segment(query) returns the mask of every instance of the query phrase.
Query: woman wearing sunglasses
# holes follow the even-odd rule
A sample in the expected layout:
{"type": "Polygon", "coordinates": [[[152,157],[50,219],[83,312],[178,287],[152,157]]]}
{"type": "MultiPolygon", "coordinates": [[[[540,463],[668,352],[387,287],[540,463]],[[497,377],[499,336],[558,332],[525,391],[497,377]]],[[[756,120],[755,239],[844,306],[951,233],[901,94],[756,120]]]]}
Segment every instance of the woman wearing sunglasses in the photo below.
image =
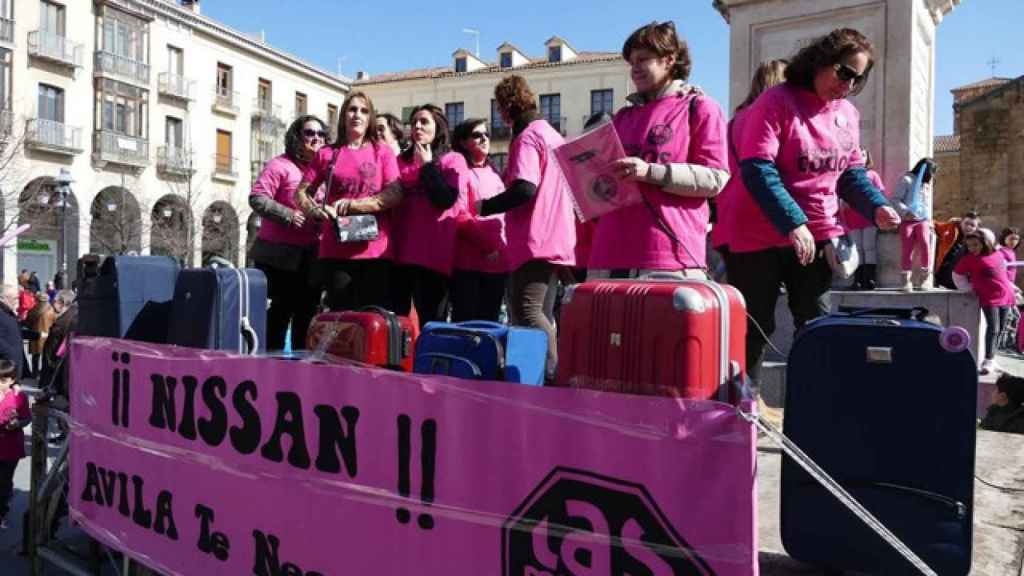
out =
{"type": "Polygon", "coordinates": [[[839,197],[881,229],[894,229],[901,220],[880,191],[869,181],[860,147],[860,114],[846,98],[860,92],[866,84],[873,64],[873,47],[864,35],[853,29],[837,29],[800,50],[785,71],[786,82],[765,92],[746,112],[742,134],[737,138],[740,169],[746,193],[736,197],[737,225],[730,241],[729,281],[743,293],[750,315],[764,331],[765,338],[755,325],[747,329],[747,370],[756,378],[766,342],[774,330],[774,312],[780,285],[785,285],[796,328],[828,311],[822,297],[830,287],[833,272],[823,252],[830,240],[844,234],[838,221],[839,197]]]}
{"type": "Polygon", "coordinates": [[[495,214],[484,217],[472,212],[477,200],[487,200],[502,192],[505,188],[501,176],[489,161],[490,139],[487,120],[478,118],[467,120],[457,126],[453,133],[453,149],[462,155],[468,167],[459,174],[458,183],[460,194],[466,209],[461,212],[455,251],[455,269],[453,273],[451,296],[453,321],[483,320],[498,321],[505,290],[508,268],[505,251],[504,214],[495,214]]]}
{"type": "Polygon", "coordinates": [[[398,164],[403,196],[401,204],[395,209],[393,227],[398,232],[393,240],[395,265],[392,271],[390,286],[393,311],[401,315],[408,315],[414,302],[421,323],[446,320],[449,284],[454,262],[458,189],[448,183],[457,181],[457,174],[465,169],[466,163],[461,155],[450,152],[448,120],[436,105],[426,104],[414,108],[410,116],[411,122],[410,145],[399,155],[398,164]]]}
{"type": "Polygon", "coordinates": [[[305,349],[306,333],[319,301],[319,292],[312,283],[311,270],[316,260],[319,226],[295,206],[293,197],[306,168],[325,143],[327,126],[313,115],[304,115],[295,120],[285,134],[285,153],[269,161],[253,185],[249,198],[250,207],[263,219],[257,238],[251,249],[251,255],[257,267],[267,276],[269,305],[267,321],[267,350],[279,350],[284,348],[288,324],[292,323],[291,344],[293,349],[305,349]]]}

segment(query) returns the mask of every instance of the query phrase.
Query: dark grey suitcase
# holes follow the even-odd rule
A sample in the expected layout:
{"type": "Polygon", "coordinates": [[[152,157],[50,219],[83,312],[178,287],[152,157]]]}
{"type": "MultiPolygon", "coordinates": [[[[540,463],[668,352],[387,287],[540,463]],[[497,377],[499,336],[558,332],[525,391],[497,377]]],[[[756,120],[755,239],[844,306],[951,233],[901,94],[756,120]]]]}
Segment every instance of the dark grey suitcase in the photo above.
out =
{"type": "Polygon", "coordinates": [[[255,354],[265,351],[267,307],[267,282],[263,272],[257,269],[206,268],[183,270],[179,275],[174,294],[169,331],[168,343],[195,348],[214,349],[246,354],[255,354]]]}
{"type": "Polygon", "coordinates": [[[98,275],[82,283],[77,300],[79,309],[77,333],[81,335],[123,338],[156,343],[167,342],[170,306],[180,268],[178,262],[171,257],[157,256],[109,256],[100,265],[98,275]]]}

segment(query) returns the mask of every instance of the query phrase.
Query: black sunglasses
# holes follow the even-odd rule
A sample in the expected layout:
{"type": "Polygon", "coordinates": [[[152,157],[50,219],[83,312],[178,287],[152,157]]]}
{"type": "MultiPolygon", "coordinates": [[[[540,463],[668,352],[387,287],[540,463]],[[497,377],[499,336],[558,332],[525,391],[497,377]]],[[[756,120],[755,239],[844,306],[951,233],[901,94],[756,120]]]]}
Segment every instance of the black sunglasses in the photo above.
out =
{"type": "Polygon", "coordinates": [[[474,140],[479,140],[490,139],[489,135],[486,131],[480,132],[474,131],[470,135],[474,140]]]}
{"type": "Polygon", "coordinates": [[[858,74],[855,69],[847,65],[838,63],[834,65],[837,78],[843,82],[849,82],[852,80],[856,84],[862,83],[865,79],[865,74],[858,74]]]}
{"type": "Polygon", "coordinates": [[[318,137],[322,139],[326,139],[327,133],[321,130],[303,129],[302,135],[307,138],[311,138],[318,137]]]}

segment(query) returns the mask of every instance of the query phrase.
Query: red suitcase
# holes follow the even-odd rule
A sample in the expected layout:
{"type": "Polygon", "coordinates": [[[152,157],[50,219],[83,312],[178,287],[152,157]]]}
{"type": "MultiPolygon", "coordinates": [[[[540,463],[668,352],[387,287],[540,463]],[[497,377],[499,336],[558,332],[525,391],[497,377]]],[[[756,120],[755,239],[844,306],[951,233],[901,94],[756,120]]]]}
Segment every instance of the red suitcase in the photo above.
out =
{"type": "Polygon", "coordinates": [[[307,348],[311,351],[318,351],[381,367],[408,372],[412,371],[415,340],[418,335],[418,327],[408,318],[399,316],[382,308],[371,307],[358,311],[327,312],[317,315],[313,320],[307,333],[307,348]]]}
{"type": "Polygon", "coordinates": [[[745,373],[746,313],[742,296],[735,287],[702,280],[610,280],[583,283],[569,289],[561,306],[559,353],[556,386],[596,389],[647,395],[659,395],[693,399],[733,399],[727,383],[745,373]]]}

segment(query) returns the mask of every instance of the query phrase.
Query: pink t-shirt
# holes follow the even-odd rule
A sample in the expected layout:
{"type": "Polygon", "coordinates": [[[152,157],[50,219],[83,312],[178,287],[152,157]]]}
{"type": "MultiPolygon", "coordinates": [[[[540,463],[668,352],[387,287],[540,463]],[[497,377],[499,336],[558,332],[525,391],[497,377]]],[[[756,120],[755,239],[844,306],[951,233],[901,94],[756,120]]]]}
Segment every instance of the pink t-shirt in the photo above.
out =
{"type": "MultiPolygon", "coordinates": [[[[595,231],[589,267],[596,269],[636,268],[670,270],[704,267],[709,208],[706,199],[671,194],[652,184],[639,183],[641,192],[650,204],[642,203],[617,210],[601,217],[595,231]],[[680,242],[679,246],[662,230],[652,214],[652,208],[680,242]]],[[[671,95],[643,105],[626,107],[615,114],[614,123],[627,156],[639,157],[650,163],[691,163],[722,170],[728,169],[726,123],[721,107],[711,98],[690,93],[686,95],[671,95]]]]}
{"type": "Polygon", "coordinates": [[[1007,274],[1006,257],[1001,252],[996,251],[986,256],[981,256],[968,253],[963,256],[957,264],[954,270],[956,274],[967,276],[974,291],[978,297],[979,303],[982,307],[999,306],[1011,306],[1015,304],[1015,292],[1007,274]]]}
{"type": "MultiPolygon", "coordinates": [[[[286,155],[281,155],[268,162],[252,187],[250,195],[264,195],[290,208],[295,209],[294,193],[302,179],[305,165],[298,165],[286,155]]],[[[300,229],[270,218],[264,218],[257,237],[267,242],[300,246],[310,246],[316,244],[318,240],[319,225],[312,219],[307,219],[300,229]]]]}
{"type": "MultiPolygon", "coordinates": [[[[399,173],[395,154],[388,145],[368,143],[356,150],[343,146],[338,155],[331,186],[327,193],[327,204],[342,198],[359,199],[375,195],[388,185],[398,180],[399,173]]],[[[320,238],[319,257],[329,259],[356,259],[391,258],[391,253],[389,241],[391,213],[386,212],[376,214],[379,233],[377,239],[364,242],[338,243],[332,222],[325,220],[322,224],[320,238]]],[[[310,183],[310,189],[316,189],[328,180],[327,171],[336,148],[324,146],[305,170],[303,180],[310,183]]]]}
{"type": "MultiPolygon", "coordinates": [[[[874,224],[846,203],[842,201],[842,211],[840,217],[840,221],[846,230],[858,230],[874,226],[874,224]]],[[[867,176],[871,183],[885,195],[886,191],[879,175],[873,170],[867,170],[867,176]]]]}
{"type": "Polygon", "coordinates": [[[7,423],[31,417],[27,396],[19,390],[14,389],[7,392],[5,396],[0,400],[0,461],[5,462],[16,461],[26,456],[24,432],[20,429],[14,430],[6,430],[7,423]]]}
{"type": "MultiPolygon", "coordinates": [[[[410,162],[399,157],[398,165],[404,196],[402,202],[394,211],[392,219],[392,229],[397,231],[392,240],[395,262],[420,266],[449,276],[453,268],[457,217],[464,204],[459,202],[445,210],[439,210],[431,203],[427,191],[418,183],[422,164],[414,155],[410,162]]],[[[459,172],[466,170],[466,162],[462,154],[451,152],[439,158],[438,164],[444,179],[457,182],[459,172]]]]}
{"type": "Polygon", "coordinates": [[[1007,277],[1011,283],[1016,283],[1017,267],[1010,267],[1009,264],[1015,262],[1017,259],[1015,251],[1007,246],[1001,246],[997,249],[1003,256],[1007,263],[1007,277]]]}
{"type": "Polygon", "coordinates": [[[574,250],[575,240],[574,211],[569,189],[553,150],[564,143],[564,138],[544,120],[534,120],[513,141],[509,149],[505,179],[507,186],[516,180],[524,180],[537,186],[536,196],[528,202],[508,211],[505,216],[506,233],[508,245],[508,264],[513,271],[531,260],[542,260],[550,263],[571,266],[575,264],[574,250]]]}
{"type": "Polygon", "coordinates": [[[505,273],[509,271],[504,214],[495,214],[483,217],[471,213],[476,200],[486,200],[504,191],[505,187],[501,177],[490,165],[468,169],[459,174],[458,181],[460,192],[460,202],[464,202],[465,208],[461,213],[455,255],[455,269],[492,273],[505,273]]]}
{"type": "MultiPolygon", "coordinates": [[[[760,159],[774,162],[786,189],[808,218],[807,226],[817,242],[842,235],[843,230],[838,221],[838,199],[836,187],[840,175],[850,167],[863,167],[864,162],[859,145],[859,111],[847,100],[824,102],[814,92],[783,83],[766,91],[748,109],[743,130],[738,142],[738,153],[741,159],[760,159]]],[[[748,191],[737,196],[735,208],[738,226],[730,244],[731,251],[748,252],[789,245],[789,240],[775,228],[748,191]]]]}
{"type": "Polygon", "coordinates": [[[729,170],[731,176],[725,187],[715,199],[717,210],[717,221],[712,229],[711,240],[713,248],[719,248],[729,244],[736,225],[734,206],[738,195],[746,193],[739,167],[739,162],[735,152],[736,148],[736,136],[742,133],[745,109],[737,112],[727,127],[729,170]]]}

